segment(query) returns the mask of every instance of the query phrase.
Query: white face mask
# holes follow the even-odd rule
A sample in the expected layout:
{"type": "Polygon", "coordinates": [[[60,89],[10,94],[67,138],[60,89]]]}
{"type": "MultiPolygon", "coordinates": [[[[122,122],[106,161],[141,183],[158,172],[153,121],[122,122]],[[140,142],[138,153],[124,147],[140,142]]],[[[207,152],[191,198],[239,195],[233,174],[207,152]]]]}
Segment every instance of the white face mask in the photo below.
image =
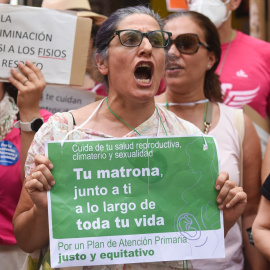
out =
{"type": "Polygon", "coordinates": [[[221,1],[223,0],[191,0],[189,4],[188,5],[189,10],[195,11],[201,13],[206,16],[214,23],[217,28],[224,22],[228,19],[231,13],[231,11],[228,12],[228,15],[227,13],[227,9],[226,4],[230,2],[230,0],[228,0],[224,2],[221,1]]]}

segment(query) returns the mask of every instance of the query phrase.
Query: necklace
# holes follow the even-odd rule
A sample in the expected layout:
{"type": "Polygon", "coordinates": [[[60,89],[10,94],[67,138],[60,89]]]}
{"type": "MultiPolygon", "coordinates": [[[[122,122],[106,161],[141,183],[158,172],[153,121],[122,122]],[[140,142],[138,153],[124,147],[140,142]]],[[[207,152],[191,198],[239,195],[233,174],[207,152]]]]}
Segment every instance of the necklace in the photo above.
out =
{"type": "MultiPolygon", "coordinates": [[[[134,131],[135,132],[140,136],[142,135],[137,131],[137,130],[132,127],[122,119],[115,113],[111,110],[108,104],[108,97],[106,97],[106,104],[109,111],[124,124],[134,131]]],[[[160,121],[166,134],[167,137],[167,132],[164,125],[160,115],[157,108],[156,109],[156,105],[155,108],[159,117],[159,121],[160,121]]]]}
{"type": "Polygon", "coordinates": [[[115,113],[111,110],[108,104],[108,99],[106,96],[106,104],[109,111],[117,118],[123,123],[138,134],[140,137],[141,135],[137,130],[132,127],[122,119],[115,113]]]}
{"type": "Polygon", "coordinates": [[[207,134],[211,123],[210,124],[206,121],[206,117],[209,99],[201,100],[195,102],[183,103],[168,103],[166,98],[165,103],[166,109],[169,110],[169,106],[179,105],[186,106],[191,106],[196,104],[200,104],[204,103],[204,114],[202,128],[203,133],[207,134]]]}
{"type": "Polygon", "coordinates": [[[166,98],[165,103],[166,104],[160,104],[164,106],[165,105],[167,109],[168,110],[169,110],[169,106],[192,106],[197,104],[206,103],[210,100],[209,99],[199,100],[194,102],[184,103],[168,103],[166,98]]]}
{"type": "Polygon", "coordinates": [[[228,55],[230,49],[231,43],[233,39],[234,34],[234,30],[232,29],[230,38],[229,43],[227,48],[223,59],[220,65],[219,71],[216,73],[220,76],[221,75],[224,65],[226,61],[226,59],[228,55]]]}

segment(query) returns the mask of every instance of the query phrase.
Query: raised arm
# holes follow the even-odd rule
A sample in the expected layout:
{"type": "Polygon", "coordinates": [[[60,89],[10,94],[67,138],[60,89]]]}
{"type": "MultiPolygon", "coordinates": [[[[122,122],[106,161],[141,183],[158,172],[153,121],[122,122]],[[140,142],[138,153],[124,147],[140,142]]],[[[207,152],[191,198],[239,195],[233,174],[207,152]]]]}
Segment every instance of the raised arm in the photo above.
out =
{"type": "MultiPolygon", "coordinates": [[[[18,66],[21,72],[15,69],[11,69],[12,76],[8,80],[18,89],[17,104],[19,111],[20,117],[20,121],[25,122],[30,122],[36,118],[41,118],[39,107],[39,102],[43,91],[46,85],[43,75],[39,68],[36,67],[31,61],[27,61],[25,65],[23,63],[19,62],[18,66]]],[[[28,132],[21,130],[21,175],[23,180],[25,176],[24,173],[24,166],[27,154],[27,152],[36,132],[28,132]]]]}

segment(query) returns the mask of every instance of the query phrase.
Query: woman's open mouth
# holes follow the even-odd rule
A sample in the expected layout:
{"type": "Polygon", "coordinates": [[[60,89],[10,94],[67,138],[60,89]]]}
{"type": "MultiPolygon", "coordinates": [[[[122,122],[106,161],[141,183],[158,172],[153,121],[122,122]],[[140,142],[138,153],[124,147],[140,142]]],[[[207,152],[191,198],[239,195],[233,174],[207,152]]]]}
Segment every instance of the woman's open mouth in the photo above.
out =
{"type": "Polygon", "coordinates": [[[151,83],[153,71],[153,64],[151,63],[141,62],[136,66],[134,74],[135,77],[137,82],[142,85],[148,85],[151,83]]]}

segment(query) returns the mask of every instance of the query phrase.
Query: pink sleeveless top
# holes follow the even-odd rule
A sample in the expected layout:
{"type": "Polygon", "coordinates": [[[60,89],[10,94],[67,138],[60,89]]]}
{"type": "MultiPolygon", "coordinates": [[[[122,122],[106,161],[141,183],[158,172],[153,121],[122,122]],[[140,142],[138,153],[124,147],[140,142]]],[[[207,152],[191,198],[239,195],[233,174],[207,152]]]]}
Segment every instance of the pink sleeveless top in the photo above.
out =
{"type": "MultiPolygon", "coordinates": [[[[220,111],[220,118],[218,123],[214,129],[209,132],[209,134],[215,137],[218,145],[220,160],[220,171],[227,171],[229,174],[231,179],[235,181],[239,186],[240,173],[239,168],[240,152],[238,134],[234,124],[234,109],[223,104],[218,104],[220,111]]],[[[193,268],[195,270],[217,270],[221,269],[232,270],[240,270],[244,269],[244,260],[242,248],[242,241],[241,230],[237,222],[226,235],[225,242],[225,251],[226,257],[221,259],[208,260],[192,260],[193,268]]]]}

